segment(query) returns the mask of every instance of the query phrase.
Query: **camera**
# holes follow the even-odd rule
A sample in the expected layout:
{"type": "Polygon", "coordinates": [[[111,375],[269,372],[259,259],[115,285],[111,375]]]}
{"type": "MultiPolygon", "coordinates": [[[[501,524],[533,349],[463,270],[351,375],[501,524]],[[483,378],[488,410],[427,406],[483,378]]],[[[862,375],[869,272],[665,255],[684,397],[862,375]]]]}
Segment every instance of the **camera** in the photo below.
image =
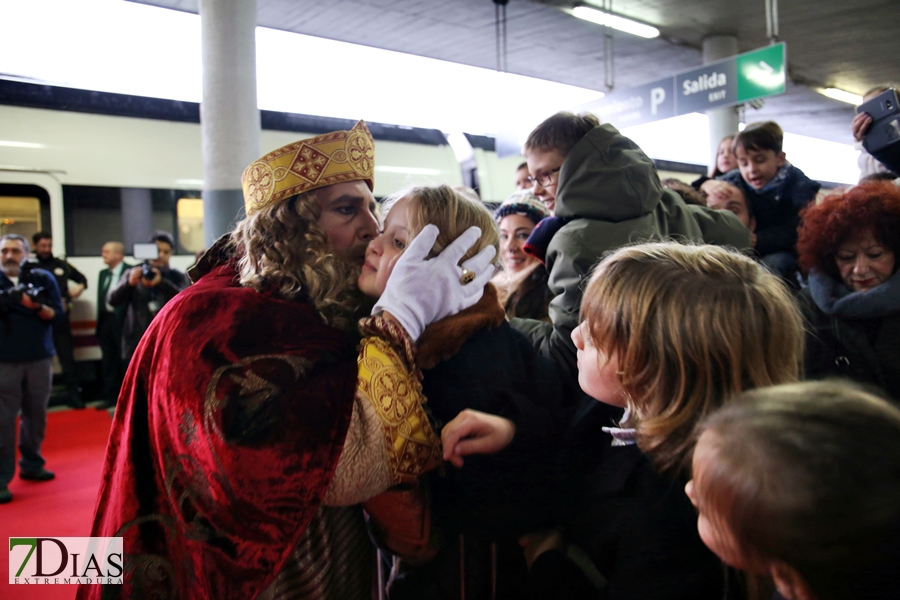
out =
{"type": "Polygon", "coordinates": [[[141,265],[142,269],[142,279],[150,281],[154,278],[154,274],[153,269],[148,262],[145,262],[141,265]]]}
{"type": "Polygon", "coordinates": [[[137,243],[133,244],[133,255],[136,259],[143,260],[142,266],[142,279],[148,281],[153,280],[155,276],[153,268],[148,261],[159,259],[159,253],[158,248],[155,242],[149,243],[137,243]]]}
{"type": "Polygon", "coordinates": [[[34,285],[30,283],[20,283],[11,288],[4,290],[0,290],[0,301],[9,305],[21,305],[22,296],[28,296],[35,304],[50,304],[50,293],[43,287],[34,285]]]}
{"type": "Polygon", "coordinates": [[[867,132],[863,141],[863,145],[869,153],[879,152],[892,147],[892,152],[896,153],[900,147],[900,98],[895,89],[888,89],[858,107],[857,113],[864,112],[870,115],[873,121],[867,132]]]}

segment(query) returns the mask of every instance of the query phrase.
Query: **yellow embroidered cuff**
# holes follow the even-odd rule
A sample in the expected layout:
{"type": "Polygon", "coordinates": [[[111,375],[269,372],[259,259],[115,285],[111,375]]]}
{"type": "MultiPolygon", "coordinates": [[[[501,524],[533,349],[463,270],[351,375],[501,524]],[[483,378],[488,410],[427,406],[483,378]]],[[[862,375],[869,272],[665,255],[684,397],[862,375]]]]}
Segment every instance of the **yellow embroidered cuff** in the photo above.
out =
{"type": "Polygon", "coordinates": [[[389,343],[379,337],[367,337],[361,341],[358,362],[358,390],[361,396],[370,402],[379,417],[384,435],[384,446],[391,473],[391,484],[413,483],[418,476],[442,464],[442,449],[440,440],[432,428],[423,407],[425,401],[419,381],[408,369],[398,353],[389,343]]]}

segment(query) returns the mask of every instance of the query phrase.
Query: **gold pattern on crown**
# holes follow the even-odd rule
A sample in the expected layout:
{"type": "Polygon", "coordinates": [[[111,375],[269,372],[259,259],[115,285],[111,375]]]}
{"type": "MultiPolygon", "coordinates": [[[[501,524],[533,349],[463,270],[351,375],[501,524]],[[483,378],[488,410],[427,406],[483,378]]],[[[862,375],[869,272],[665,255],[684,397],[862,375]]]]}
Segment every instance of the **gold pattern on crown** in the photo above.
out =
{"type": "Polygon", "coordinates": [[[310,139],[294,142],[267,154],[247,167],[242,176],[242,185],[247,215],[301,193],[342,182],[365,181],[372,191],[374,184],[374,141],[364,121],[359,121],[351,130],[331,132],[310,139]]]}

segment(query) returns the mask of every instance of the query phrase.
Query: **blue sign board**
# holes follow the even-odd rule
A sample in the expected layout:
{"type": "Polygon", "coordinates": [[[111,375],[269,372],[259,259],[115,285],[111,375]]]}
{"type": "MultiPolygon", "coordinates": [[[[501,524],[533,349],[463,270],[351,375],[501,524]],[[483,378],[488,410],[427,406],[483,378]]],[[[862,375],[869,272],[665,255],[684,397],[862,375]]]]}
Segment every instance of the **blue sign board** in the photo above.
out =
{"type": "Polygon", "coordinates": [[[775,45],[718,61],[653,82],[609,94],[601,99],[582,105],[578,109],[596,113],[606,122],[610,122],[620,128],[710,109],[738,104],[753,99],[785,93],[785,43],[775,45]]]}

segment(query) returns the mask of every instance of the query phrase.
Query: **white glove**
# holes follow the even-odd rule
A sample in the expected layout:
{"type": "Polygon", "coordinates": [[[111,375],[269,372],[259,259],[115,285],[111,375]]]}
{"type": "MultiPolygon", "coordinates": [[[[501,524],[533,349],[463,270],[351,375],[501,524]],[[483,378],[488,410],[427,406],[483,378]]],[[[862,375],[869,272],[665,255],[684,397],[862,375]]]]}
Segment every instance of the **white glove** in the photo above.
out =
{"type": "Polygon", "coordinates": [[[396,318],[413,339],[417,340],[427,325],[472,306],[481,299],[484,287],[494,272],[492,261],[496,253],[494,246],[488,246],[460,267],[457,263],[482,235],[479,227],[471,227],[449,245],[436,258],[425,260],[439,234],[439,228],[429,223],[414,239],[396,262],[383,293],[373,309],[372,314],[386,311],[396,318]],[[461,283],[463,268],[475,275],[474,279],[465,284],[461,283]]]}

